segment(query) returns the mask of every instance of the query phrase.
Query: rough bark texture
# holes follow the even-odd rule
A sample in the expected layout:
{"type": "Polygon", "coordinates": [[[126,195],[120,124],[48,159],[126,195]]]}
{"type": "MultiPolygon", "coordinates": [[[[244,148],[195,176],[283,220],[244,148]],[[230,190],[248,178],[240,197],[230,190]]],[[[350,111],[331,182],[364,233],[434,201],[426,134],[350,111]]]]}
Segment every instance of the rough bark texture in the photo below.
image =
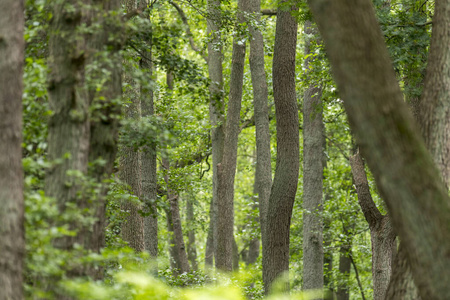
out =
{"type": "MultiPolygon", "coordinates": [[[[156,258],[158,253],[158,215],[156,203],[157,195],[157,164],[156,145],[152,143],[143,147],[142,155],[141,170],[142,194],[142,198],[146,206],[145,211],[150,214],[144,218],[144,232],[145,248],[153,258],[156,258]]],[[[149,117],[154,115],[154,98],[153,91],[141,86],[140,94],[141,98],[141,111],[142,117],[149,117]]],[[[152,55],[151,51],[146,53],[146,57],[141,58],[140,66],[147,75],[152,80],[153,72],[152,60],[152,55]]]]}
{"type": "MultiPolygon", "coordinates": [[[[121,21],[115,13],[120,7],[120,0],[111,1],[99,0],[94,3],[96,5],[95,16],[101,27],[99,31],[92,39],[90,44],[94,51],[103,51],[107,52],[108,61],[102,61],[96,56],[90,58],[101,65],[103,69],[108,70],[110,74],[103,86],[101,91],[91,91],[91,104],[99,105],[101,108],[91,113],[90,133],[89,154],[89,162],[93,163],[97,162],[94,167],[89,170],[89,174],[95,178],[102,186],[101,192],[97,195],[98,199],[93,204],[95,211],[96,222],[94,223],[93,230],[85,233],[88,241],[86,246],[93,251],[99,253],[101,248],[105,247],[105,225],[106,221],[105,210],[105,198],[107,191],[107,186],[102,182],[109,178],[112,173],[117,150],[118,120],[121,113],[121,108],[119,100],[122,94],[122,83],[121,79],[122,59],[119,52],[123,45],[121,21]],[[113,39],[108,39],[112,34],[115,34],[113,39]],[[99,164],[99,159],[104,162],[99,164]]],[[[96,276],[101,276],[100,272],[96,272],[96,276]]]]}
{"type": "Polygon", "coordinates": [[[396,235],[392,226],[388,215],[382,215],[376,206],[371,196],[369,185],[361,157],[358,152],[356,155],[350,157],[350,162],[355,185],[358,196],[358,201],[369,225],[371,237],[372,251],[372,272],[373,280],[374,300],[381,300],[385,299],[386,292],[388,287],[391,273],[392,253],[396,235]]]}
{"type": "MultiPolygon", "coordinates": [[[[296,192],[299,172],[299,129],[297,103],[295,88],[295,60],[297,36],[297,21],[290,13],[297,12],[296,8],[292,7],[288,12],[278,7],[273,62],[273,84],[277,126],[277,154],[276,169],[268,206],[266,223],[267,245],[263,247],[263,277],[265,292],[269,291],[274,280],[289,269],[289,244],[291,215],[296,192]]],[[[289,284],[285,284],[285,290],[289,291],[289,284]]]]}
{"type": "MultiPolygon", "coordinates": [[[[256,153],[257,155],[255,177],[255,192],[258,196],[261,233],[261,240],[265,239],[266,216],[272,181],[270,142],[268,99],[268,90],[264,59],[264,43],[262,35],[258,28],[249,25],[249,31],[251,36],[250,43],[250,53],[249,58],[253,91],[253,98],[256,138],[256,153]]],[[[260,0],[249,0],[249,12],[255,14],[256,21],[260,22],[260,0]]]]}
{"type": "Polygon", "coordinates": [[[435,13],[433,19],[433,24],[431,44],[425,80],[425,86],[420,105],[421,124],[422,130],[426,145],[441,173],[443,181],[450,187],[450,79],[450,0],[438,0],[435,4],[435,13]]]}
{"type": "MultiPolygon", "coordinates": [[[[408,251],[407,256],[422,299],[446,299],[450,297],[450,260],[448,256],[450,249],[450,206],[446,188],[440,179],[440,174],[417,131],[410,113],[403,100],[403,96],[397,83],[381,33],[379,29],[371,1],[310,0],[309,3],[327,48],[336,81],[359,145],[373,173],[382,196],[387,205],[397,232],[408,251]]],[[[441,11],[448,16],[448,0],[445,5],[441,11]]]]}
{"type": "MultiPolygon", "coordinates": [[[[324,127],[322,115],[322,90],[319,83],[312,83],[307,89],[304,94],[303,105],[303,211],[303,290],[322,290],[324,282],[323,261],[323,219],[322,215],[323,207],[323,145],[324,127]]],[[[304,30],[306,36],[305,49],[305,55],[310,55],[312,39],[317,34],[317,30],[310,21],[305,21],[304,30]]],[[[305,61],[305,69],[308,70],[312,59],[311,55],[305,61]]]]}
{"type": "MultiPolygon", "coordinates": [[[[243,85],[243,79],[245,59],[245,52],[246,48],[244,40],[244,35],[239,33],[234,38],[233,45],[231,75],[230,76],[230,88],[225,131],[223,155],[222,160],[217,167],[218,169],[217,206],[218,211],[217,220],[217,246],[215,254],[215,264],[216,268],[226,271],[232,271],[233,265],[232,259],[234,234],[234,182],[236,170],[237,156],[237,148],[240,120],[240,115],[243,85]]],[[[239,0],[238,5],[237,26],[239,26],[245,21],[244,14],[246,7],[245,0],[239,0]]]]}
{"type": "Polygon", "coordinates": [[[210,97],[209,111],[211,127],[212,158],[213,160],[213,198],[211,199],[210,220],[210,228],[208,234],[208,239],[205,256],[205,265],[211,267],[217,243],[217,228],[216,224],[217,216],[217,201],[218,171],[217,166],[222,161],[224,141],[223,119],[224,110],[223,89],[222,44],[220,32],[221,22],[220,0],[207,0],[207,7],[208,14],[207,23],[207,32],[210,37],[210,41],[208,44],[208,68],[210,83],[209,87],[210,97]]]}
{"type": "MultiPolygon", "coordinates": [[[[129,246],[138,252],[145,251],[144,232],[144,223],[143,218],[139,211],[143,209],[141,204],[125,201],[122,204],[122,209],[128,212],[126,219],[122,224],[121,234],[124,241],[128,242],[129,246]]],[[[119,176],[122,181],[128,185],[129,185],[133,194],[140,199],[142,195],[141,172],[141,153],[129,146],[123,146],[121,150],[121,155],[119,165],[119,176]]],[[[141,114],[141,106],[139,94],[136,82],[129,78],[124,79],[132,86],[132,90],[129,92],[130,102],[125,108],[125,117],[132,119],[139,119],[141,114]]]]}
{"type": "MultiPolygon", "coordinates": [[[[49,104],[53,112],[48,127],[48,159],[55,164],[48,170],[45,180],[45,192],[47,196],[57,199],[59,210],[65,212],[69,204],[76,205],[79,209],[90,208],[90,204],[85,200],[92,195],[87,194],[78,175],[87,175],[90,132],[89,107],[89,96],[85,81],[86,53],[86,38],[78,32],[78,26],[87,21],[87,15],[80,5],[80,1],[58,1],[53,4],[53,18],[50,25],[49,54],[49,65],[50,71],[48,85],[49,104]]],[[[54,242],[56,247],[67,250],[72,248],[75,243],[85,246],[83,232],[91,228],[87,228],[75,220],[69,220],[69,229],[78,230],[77,236],[68,236],[58,239],[54,242]]]]}
{"type": "Polygon", "coordinates": [[[24,24],[24,1],[11,0],[0,2],[1,15],[0,20],[0,150],[2,154],[0,158],[0,273],[0,298],[15,300],[23,299],[23,261],[25,249],[24,222],[23,180],[21,143],[22,139],[22,105],[24,46],[23,34],[24,24]]]}

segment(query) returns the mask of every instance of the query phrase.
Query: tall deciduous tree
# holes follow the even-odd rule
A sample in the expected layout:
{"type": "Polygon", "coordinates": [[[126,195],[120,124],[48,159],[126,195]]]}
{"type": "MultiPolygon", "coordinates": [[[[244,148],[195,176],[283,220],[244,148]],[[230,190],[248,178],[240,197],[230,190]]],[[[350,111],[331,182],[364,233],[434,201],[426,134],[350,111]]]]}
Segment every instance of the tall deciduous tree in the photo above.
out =
{"type": "MultiPolygon", "coordinates": [[[[268,206],[266,221],[266,245],[263,245],[263,280],[266,293],[269,291],[274,280],[289,269],[289,243],[291,216],[296,193],[299,173],[299,130],[298,113],[295,86],[295,64],[297,33],[297,22],[292,13],[296,12],[298,8],[292,7],[287,11],[282,7],[278,7],[277,16],[273,63],[273,83],[277,128],[277,154],[276,169],[268,206]]],[[[285,289],[289,291],[289,285],[285,284],[285,289]]],[[[281,6],[285,3],[281,2],[281,6]]]]}
{"type": "MultiPolygon", "coordinates": [[[[261,230],[261,238],[263,241],[266,237],[266,216],[272,182],[271,155],[270,148],[269,114],[268,105],[268,90],[266,74],[264,66],[264,41],[261,31],[250,23],[249,25],[250,41],[250,53],[249,58],[253,91],[253,98],[256,138],[256,154],[257,158],[256,163],[254,191],[258,195],[259,211],[259,219],[261,230]]],[[[260,10],[261,0],[249,0],[249,12],[255,14],[255,21],[259,22],[261,17],[260,10]]]]}
{"type": "Polygon", "coordinates": [[[0,6],[1,15],[0,20],[0,148],[1,154],[0,159],[0,233],[1,237],[0,244],[0,294],[3,299],[23,299],[23,261],[25,249],[23,187],[22,154],[21,146],[22,140],[22,101],[23,83],[24,45],[23,33],[24,27],[24,1],[11,0],[13,1],[1,1],[0,6]]]}
{"type": "MultiPolygon", "coordinates": [[[[319,290],[323,289],[324,280],[323,261],[323,220],[322,216],[323,206],[323,173],[324,137],[325,133],[322,115],[322,89],[319,82],[312,82],[305,92],[303,102],[303,211],[303,290],[319,290]]],[[[314,38],[318,31],[310,21],[306,21],[304,26],[305,28],[304,32],[306,37],[305,50],[306,59],[305,62],[305,67],[307,74],[311,72],[309,69],[314,57],[312,53],[313,41],[318,42],[314,38]]]]}
{"type": "Polygon", "coordinates": [[[219,213],[217,216],[217,246],[215,258],[217,268],[227,271],[232,271],[232,260],[234,233],[234,181],[236,172],[238,137],[239,133],[240,115],[243,85],[243,79],[246,47],[244,29],[242,25],[245,21],[244,13],[248,6],[245,0],[238,0],[237,28],[237,32],[233,42],[232,65],[231,69],[229,99],[226,119],[223,155],[222,159],[218,166],[217,207],[219,213]]]}
{"type": "MultiPolygon", "coordinates": [[[[450,294],[450,287],[447,283],[450,279],[450,261],[447,254],[450,250],[450,226],[448,222],[450,215],[449,197],[445,186],[429,152],[420,136],[406,105],[403,101],[403,96],[397,83],[381,33],[379,29],[371,1],[319,1],[309,0],[310,5],[327,48],[336,81],[359,145],[373,173],[381,193],[386,202],[395,228],[405,246],[415,282],[423,299],[446,299],[450,294]]],[[[450,4],[448,0],[436,2],[438,15],[435,22],[445,24],[449,14],[450,4]]],[[[442,31],[442,37],[448,34],[448,27],[442,31]]],[[[448,67],[448,60],[443,63],[448,67]]]]}

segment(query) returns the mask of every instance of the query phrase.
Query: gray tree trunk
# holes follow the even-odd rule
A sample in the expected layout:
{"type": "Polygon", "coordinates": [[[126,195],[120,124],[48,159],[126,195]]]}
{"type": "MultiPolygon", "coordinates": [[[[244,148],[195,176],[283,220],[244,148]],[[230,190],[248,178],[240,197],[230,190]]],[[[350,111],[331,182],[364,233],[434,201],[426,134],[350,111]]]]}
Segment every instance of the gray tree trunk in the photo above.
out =
{"type": "MultiPolygon", "coordinates": [[[[322,116],[322,90],[319,83],[315,83],[310,85],[304,94],[303,105],[303,211],[303,290],[322,290],[324,282],[323,259],[323,219],[322,215],[323,209],[323,137],[325,132],[322,116]]],[[[304,30],[306,36],[305,49],[305,55],[311,54],[311,39],[307,36],[313,36],[317,34],[317,30],[310,21],[305,21],[304,30]]],[[[310,55],[305,61],[305,69],[308,70],[312,59],[310,55]]]]}
{"type": "Polygon", "coordinates": [[[0,183],[0,292],[2,299],[18,300],[23,299],[23,271],[25,248],[24,215],[23,184],[22,157],[22,99],[23,85],[24,41],[23,37],[24,23],[24,1],[11,0],[0,2],[1,17],[0,22],[0,125],[0,183]]]}
{"type": "MultiPolygon", "coordinates": [[[[216,268],[226,271],[232,271],[233,265],[232,259],[234,235],[234,182],[236,170],[238,138],[239,132],[241,103],[243,86],[243,79],[245,59],[245,52],[246,48],[244,40],[245,34],[238,32],[234,39],[233,44],[232,63],[230,79],[230,88],[226,124],[225,130],[224,145],[222,161],[217,166],[218,170],[217,203],[218,214],[217,217],[217,246],[215,254],[215,264],[216,268]]],[[[244,13],[247,8],[246,0],[238,0],[238,9],[237,22],[236,26],[240,26],[245,20],[244,13]]]]}
{"type": "MultiPolygon", "coordinates": [[[[255,192],[258,196],[261,233],[261,239],[265,241],[266,216],[272,182],[271,157],[270,144],[269,116],[268,103],[268,90],[264,59],[264,43],[262,33],[255,27],[250,24],[249,31],[252,38],[250,40],[250,53],[249,58],[252,82],[255,125],[256,137],[256,153],[257,155],[255,177],[255,192]]],[[[256,21],[260,21],[260,12],[261,0],[249,0],[249,12],[255,14],[256,21]]]]}
{"type": "MultiPolygon", "coordinates": [[[[350,300],[349,282],[351,269],[351,261],[350,256],[351,248],[351,244],[344,243],[344,244],[340,246],[339,269],[340,278],[336,293],[336,300],[350,300]]],[[[344,234],[349,234],[344,228],[344,234]]],[[[350,243],[351,243],[351,239],[348,239],[350,243]]]]}
{"type": "MultiPolygon", "coordinates": [[[[157,197],[157,164],[156,145],[152,143],[143,148],[142,154],[141,170],[142,192],[142,198],[146,206],[146,211],[151,215],[144,217],[144,230],[145,248],[149,253],[152,258],[156,258],[158,253],[158,215],[156,203],[157,197]]],[[[142,117],[149,117],[154,115],[154,97],[153,90],[141,87],[140,93],[141,97],[141,109],[142,117]]],[[[153,75],[152,55],[151,51],[146,53],[146,57],[141,57],[141,67],[150,79],[153,75]]]]}
{"type": "MultiPolygon", "coordinates": [[[[411,265],[413,276],[423,299],[447,299],[450,294],[450,261],[447,256],[450,250],[450,227],[448,221],[450,217],[449,197],[445,186],[440,179],[440,174],[415,127],[412,116],[403,100],[403,96],[396,80],[382,35],[379,29],[372,4],[370,0],[348,1],[334,0],[314,1],[310,0],[309,3],[326,45],[332,66],[333,73],[345,105],[351,125],[363,153],[373,173],[381,194],[386,202],[395,228],[408,251],[407,258],[411,265]]],[[[449,1],[436,2],[437,13],[437,24],[449,16],[449,1]]]]}
{"type": "Polygon", "coordinates": [[[208,234],[205,257],[205,267],[212,266],[215,251],[217,244],[217,228],[216,224],[217,218],[217,200],[218,174],[217,165],[222,161],[224,142],[224,135],[223,126],[224,116],[223,71],[222,62],[223,58],[222,51],[222,44],[220,31],[221,25],[221,19],[220,0],[207,0],[207,7],[208,14],[207,25],[207,32],[210,39],[208,45],[208,68],[210,83],[209,87],[210,97],[209,111],[211,127],[212,159],[213,157],[213,197],[211,201],[210,214],[210,228],[208,234]]]}
{"type": "Polygon", "coordinates": [[[376,206],[372,199],[368,182],[361,157],[358,153],[350,157],[350,162],[355,185],[358,196],[358,201],[369,225],[371,237],[372,251],[372,269],[374,300],[384,300],[389,282],[391,273],[392,253],[396,235],[392,226],[388,215],[382,215],[376,206]]]}
{"type": "MultiPolygon", "coordinates": [[[[263,277],[265,292],[268,293],[274,280],[289,269],[289,241],[292,210],[296,192],[299,172],[299,132],[298,113],[295,86],[295,62],[297,35],[297,20],[290,14],[296,12],[298,8],[292,7],[288,11],[278,7],[277,16],[273,63],[273,83],[277,128],[277,154],[276,169],[268,206],[266,221],[267,244],[263,248],[263,277]]],[[[290,290],[288,282],[284,287],[286,291],[290,290]]]]}
{"type": "Polygon", "coordinates": [[[188,258],[191,264],[192,270],[197,271],[198,271],[197,251],[196,246],[196,237],[194,228],[191,227],[194,225],[191,225],[195,222],[194,215],[194,207],[193,200],[190,196],[188,200],[187,198],[186,209],[186,221],[189,227],[188,234],[187,252],[188,258]]]}

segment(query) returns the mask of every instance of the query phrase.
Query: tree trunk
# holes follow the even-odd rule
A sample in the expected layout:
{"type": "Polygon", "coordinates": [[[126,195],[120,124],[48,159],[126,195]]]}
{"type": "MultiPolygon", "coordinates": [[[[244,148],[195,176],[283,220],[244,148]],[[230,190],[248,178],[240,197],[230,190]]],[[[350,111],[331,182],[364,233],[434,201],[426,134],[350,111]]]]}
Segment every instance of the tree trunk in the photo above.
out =
{"type": "MultiPolygon", "coordinates": [[[[144,230],[145,248],[149,253],[152,258],[156,258],[158,253],[158,215],[156,203],[157,197],[157,161],[156,146],[153,142],[143,147],[142,156],[141,168],[142,194],[142,198],[146,206],[145,211],[150,214],[144,218],[144,230]]],[[[145,85],[140,89],[142,118],[154,116],[154,97],[153,90],[149,89],[145,85]]],[[[149,78],[153,78],[152,52],[150,51],[146,53],[146,57],[141,57],[140,66],[149,78]]],[[[151,40],[147,42],[151,43],[151,40]]]]}
{"type": "MultiPolygon", "coordinates": [[[[236,170],[238,138],[239,132],[241,103],[242,97],[245,56],[246,45],[242,41],[244,37],[243,34],[238,34],[234,37],[233,48],[229,98],[225,131],[223,156],[221,161],[218,166],[217,207],[219,213],[217,216],[217,246],[215,254],[215,262],[216,268],[226,271],[232,271],[233,264],[232,260],[234,233],[234,182],[236,170]]],[[[246,0],[238,0],[238,9],[237,22],[236,26],[240,26],[245,20],[244,13],[247,8],[246,0]]]]}
{"type": "Polygon", "coordinates": [[[192,198],[187,199],[186,208],[186,223],[189,225],[188,236],[187,251],[188,259],[191,263],[192,270],[197,271],[198,271],[197,253],[196,246],[196,240],[195,231],[192,224],[195,222],[194,215],[194,207],[193,202],[194,202],[192,198]]]}
{"type": "MultiPolygon", "coordinates": [[[[296,12],[298,8],[292,7],[287,11],[280,7],[277,12],[277,16],[273,63],[273,83],[277,128],[277,154],[276,169],[268,206],[266,221],[267,244],[263,246],[263,277],[265,292],[268,293],[274,280],[289,269],[289,239],[291,215],[296,192],[299,172],[299,132],[298,113],[295,86],[295,62],[297,35],[297,21],[291,14],[296,12]]],[[[285,291],[289,291],[289,283],[284,286],[285,291]]]]}
{"type": "MultiPolygon", "coordinates": [[[[253,92],[253,97],[256,139],[256,153],[257,157],[255,175],[255,192],[258,196],[259,208],[259,219],[261,230],[261,239],[265,240],[266,215],[272,182],[270,140],[268,101],[268,88],[265,70],[264,53],[264,43],[262,34],[258,28],[249,25],[249,31],[252,38],[250,40],[250,54],[249,58],[251,73],[253,92]]],[[[261,0],[249,0],[249,12],[255,14],[256,22],[260,21],[260,12],[261,0]]],[[[249,257],[251,252],[249,248],[249,257]]]]}
{"type": "MultiPolygon", "coordinates": [[[[450,250],[450,208],[448,204],[450,200],[445,186],[440,179],[440,175],[420,136],[406,105],[392,69],[387,50],[377,22],[371,1],[366,0],[350,1],[333,0],[311,1],[309,3],[325,42],[331,62],[333,73],[349,117],[349,121],[364,155],[373,173],[381,194],[387,205],[397,232],[408,250],[407,257],[411,265],[413,276],[423,299],[446,299],[450,294],[450,261],[447,254],[450,250]]],[[[436,26],[440,21],[440,15],[449,17],[449,1],[438,2],[436,4],[436,26]]]]}
{"type": "MultiPolygon", "coordinates": [[[[351,247],[351,239],[348,239],[350,243],[345,243],[340,246],[339,268],[339,272],[340,278],[339,283],[336,294],[336,300],[350,300],[349,282],[351,269],[351,261],[350,257],[351,247]]],[[[350,233],[344,229],[344,235],[348,235],[350,233]]]]}
{"type": "Polygon", "coordinates": [[[170,242],[172,267],[174,275],[176,276],[183,273],[188,273],[190,269],[185,246],[182,229],[179,206],[178,194],[174,194],[170,187],[169,173],[170,171],[170,163],[167,158],[163,158],[162,161],[166,174],[165,174],[164,178],[167,188],[167,199],[169,206],[167,216],[168,228],[171,235],[170,242]]]}
{"type": "MultiPolygon", "coordinates": [[[[120,0],[110,1],[98,0],[95,12],[101,26],[99,33],[90,40],[92,48],[96,51],[103,51],[107,53],[108,61],[103,61],[96,57],[91,57],[94,61],[103,67],[100,68],[108,70],[110,74],[100,91],[91,90],[91,106],[100,106],[100,109],[91,112],[89,155],[89,162],[94,165],[89,171],[89,175],[96,179],[102,186],[101,191],[97,196],[97,201],[93,204],[95,212],[96,221],[94,224],[92,232],[85,232],[88,240],[87,247],[98,254],[105,245],[105,231],[106,217],[105,212],[106,206],[105,199],[107,191],[107,185],[103,182],[111,176],[113,169],[117,151],[117,142],[119,117],[121,113],[121,106],[118,101],[122,95],[122,82],[121,78],[122,62],[120,51],[123,45],[123,38],[119,35],[122,31],[122,22],[115,13],[120,7],[120,0]],[[119,34],[112,40],[108,40],[108,36],[112,33],[119,34]],[[100,159],[104,163],[98,163],[100,159]]],[[[93,270],[95,276],[98,278],[102,276],[101,272],[93,270]]],[[[92,75],[96,78],[96,74],[92,75]]]]}
{"type": "MultiPolygon", "coordinates": [[[[304,95],[303,104],[303,195],[303,290],[322,290],[324,274],[323,269],[323,220],[322,216],[323,206],[323,146],[324,126],[322,118],[322,90],[319,83],[311,83],[304,95]]],[[[305,21],[305,35],[317,35],[317,30],[310,21],[305,21]]],[[[311,40],[306,37],[305,50],[305,55],[311,54],[311,40]]],[[[312,59],[311,55],[305,61],[305,69],[308,70],[312,59]]]]}
{"type": "Polygon", "coordinates": [[[209,111],[211,127],[212,159],[213,157],[213,198],[211,199],[210,220],[210,228],[208,235],[205,259],[205,266],[212,265],[212,261],[217,247],[217,205],[218,171],[217,166],[221,161],[223,156],[224,138],[223,125],[224,117],[223,73],[222,62],[223,58],[222,51],[222,43],[220,31],[221,25],[221,19],[220,0],[207,0],[207,7],[208,14],[207,25],[207,32],[209,37],[208,50],[208,68],[210,83],[209,87],[210,97],[209,111]]]}
{"type": "Polygon", "coordinates": [[[0,2],[0,9],[1,13],[0,22],[0,147],[0,203],[0,291],[2,299],[23,300],[23,271],[25,248],[24,215],[23,184],[22,157],[22,102],[23,82],[24,44],[23,34],[24,26],[24,1],[11,0],[0,2]]]}
{"type": "MultiPolygon", "coordinates": [[[[137,252],[145,251],[144,232],[144,223],[143,218],[140,213],[143,205],[129,201],[124,201],[122,204],[122,209],[128,212],[126,219],[122,224],[122,237],[124,241],[128,242],[129,246],[137,252]]],[[[142,195],[141,172],[141,153],[129,146],[123,146],[119,163],[120,167],[119,177],[125,184],[129,185],[133,194],[140,199],[142,195]]],[[[128,81],[132,88],[128,95],[130,102],[125,109],[125,117],[136,120],[140,118],[141,112],[141,106],[139,93],[137,85],[131,78],[125,77],[125,81],[128,81]]]]}
{"type": "Polygon", "coordinates": [[[392,253],[396,235],[392,226],[388,215],[383,216],[378,209],[372,199],[366,174],[364,169],[364,165],[360,155],[358,153],[350,157],[350,162],[359,203],[369,225],[371,237],[372,251],[372,272],[373,280],[374,300],[384,300],[388,286],[391,273],[392,253]]]}

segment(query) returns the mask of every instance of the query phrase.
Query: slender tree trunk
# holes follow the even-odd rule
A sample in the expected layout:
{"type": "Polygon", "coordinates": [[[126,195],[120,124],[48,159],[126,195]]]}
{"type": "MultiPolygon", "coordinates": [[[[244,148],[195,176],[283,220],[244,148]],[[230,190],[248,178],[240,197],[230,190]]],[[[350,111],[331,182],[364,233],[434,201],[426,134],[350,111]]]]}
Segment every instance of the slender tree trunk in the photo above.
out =
{"type": "MultiPolygon", "coordinates": [[[[350,257],[351,247],[351,239],[348,239],[350,243],[345,243],[340,246],[339,268],[339,272],[340,278],[339,283],[336,294],[336,300],[350,300],[349,282],[351,269],[351,261],[350,257]]],[[[348,235],[350,233],[344,229],[344,235],[348,235]]]]}
{"type": "Polygon", "coordinates": [[[189,272],[190,269],[185,246],[182,229],[181,222],[179,206],[178,195],[173,193],[170,187],[169,173],[170,171],[170,163],[167,158],[163,158],[162,163],[166,173],[164,179],[166,183],[167,189],[167,196],[169,207],[167,212],[167,216],[168,228],[171,235],[170,242],[171,264],[173,271],[174,275],[176,276],[180,274],[189,272]]]}
{"type": "Polygon", "coordinates": [[[213,157],[213,197],[211,201],[210,218],[210,228],[208,234],[205,257],[205,266],[212,265],[212,260],[215,254],[217,243],[217,205],[218,171],[217,166],[221,161],[223,156],[224,138],[223,124],[224,119],[223,71],[222,62],[223,58],[222,51],[222,44],[220,31],[221,25],[221,19],[220,0],[207,0],[207,7],[208,14],[207,23],[207,30],[210,41],[208,44],[208,68],[210,83],[209,87],[210,97],[209,111],[211,127],[212,159],[213,157]]]}
{"type": "Polygon", "coordinates": [[[376,206],[372,199],[366,174],[364,169],[364,165],[360,155],[358,153],[350,157],[350,162],[359,203],[369,225],[371,237],[372,251],[372,269],[374,296],[374,300],[384,300],[389,282],[391,273],[392,255],[393,246],[395,242],[396,235],[392,226],[388,215],[382,215],[376,206]]]}
{"type": "Polygon", "coordinates": [[[2,299],[18,300],[23,299],[23,262],[25,250],[24,213],[23,186],[22,155],[21,143],[22,139],[22,108],[24,45],[23,33],[24,27],[24,1],[10,0],[12,1],[1,1],[0,6],[1,15],[0,20],[0,145],[0,201],[0,292],[2,299]]]}
{"type": "MultiPolygon", "coordinates": [[[[450,250],[450,209],[447,189],[440,179],[440,175],[420,136],[406,105],[392,69],[382,35],[379,29],[371,1],[366,0],[350,1],[333,0],[311,1],[309,3],[325,42],[332,66],[333,73],[349,117],[350,123],[374,176],[381,194],[385,200],[392,218],[393,224],[406,248],[414,279],[423,299],[446,299],[450,294],[450,261],[447,254],[450,250]]],[[[449,1],[438,2],[436,4],[436,25],[449,16],[449,1]]],[[[448,30],[448,25],[443,31],[448,30]]]]}
{"type": "MultiPolygon", "coordinates": [[[[156,146],[153,142],[143,148],[141,165],[142,197],[146,207],[146,212],[150,214],[144,218],[144,230],[145,248],[149,253],[152,258],[156,258],[158,253],[158,215],[156,203],[157,195],[157,163],[156,146]]],[[[149,89],[144,85],[140,91],[141,99],[142,117],[150,117],[154,115],[154,97],[153,90],[149,89]]],[[[145,57],[141,57],[141,67],[148,77],[153,79],[152,51],[147,52],[145,57]]]]}
{"type": "MultiPolygon", "coordinates": [[[[216,268],[226,271],[232,271],[233,264],[232,260],[234,233],[234,182],[236,170],[238,138],[239,133],[240,115],[243,85],[243,79],[246,47],[243,41],[244,35],[239,33],[234,37],[233,48],[229,98],[225,131],[223,156],[221,161],[218,166],[217,206],[219,214],[217,216],[217,246],[215,254],[216,261],[215,262],[216,268]]],[[[238,7],[237,26],[241,26],[245,21],[244,13],[248,5],[242,0],[238,0],[238,7]]]]}
{"type": "MultiPolygon", "coordinates": [[[[263,246],[263,277],[265,292],[268,293],[274,280],[289,269],[289,241],[292,210],[296,192],[299,172],[299,132],[298,113],[295,86],[295,62],[297,35],[297,21],[291,14],[296,12],[298,8],[292,7],[287,11],[280,7],[277,12],[277,17],[273,63],[273,84],[277,126],[277,158],[275,175],[269,200],[266,221],[267,244],[263,246]]],[[[288,282],[285,286],[285,291],[289,290],[288,282]]]]}
{"type": "MultiPolygon", "coordinates": [[[[324,274],[323,269],[323,220],[322,216],[323,206],[323,145],[324,127],[322,117],[322,90],[319,83],[314,83],[309,86],[304,95],[303,114],[303,209],[303,290],[322,290],[324,274]]],[[[305,21],[305,36],[317,35],[317,30],[310,21],[305,21]]],[[[309,55],[311,51],[311,41],[307,38],[305,46],[305,55],[309,55]]],[[[310,57],[305,60],[305,69],[308,70],[312,59],[310,57]]]]}
{"type": "Polygon", "coordinates": [[[187,200],[186,207],[186,223],[187,223],[189,227],[188,236],[187,251],[188,259],[191,263],[192,270],[197,271],[198,271],[197,253],[196,244],[196,237],[194,228],[192,228],[192,224],[193,224],[195,220],[194,217],[194,207],[193,202],[194,199],[190,198],[187,200]]]}
{"type": "MultiPolygon", "coordinates": [[[[272,180],[269,119],[268,100],[268,90],[264,58],[264,43],[262,33],[255,27],[249,25],[249,29],[251,37],[250,42],[250,54],[249,58],[251,73],[253,92],[253,98],[255,122],[257,158],[255,176],[255,192],[258,196],[259,208],[259,219],[261,230],[261,240],[265,240],[266,216],[272,182],[272,180]]],[[[256,22],[260,21],[260,12],[261,0],[249,0],[249,12],[255,14],[256,22]]],[[[263,241],[263,248],[265,243],[263,241]]],[[[249,256],[251,251],[249,250],[249,256]]]]}

